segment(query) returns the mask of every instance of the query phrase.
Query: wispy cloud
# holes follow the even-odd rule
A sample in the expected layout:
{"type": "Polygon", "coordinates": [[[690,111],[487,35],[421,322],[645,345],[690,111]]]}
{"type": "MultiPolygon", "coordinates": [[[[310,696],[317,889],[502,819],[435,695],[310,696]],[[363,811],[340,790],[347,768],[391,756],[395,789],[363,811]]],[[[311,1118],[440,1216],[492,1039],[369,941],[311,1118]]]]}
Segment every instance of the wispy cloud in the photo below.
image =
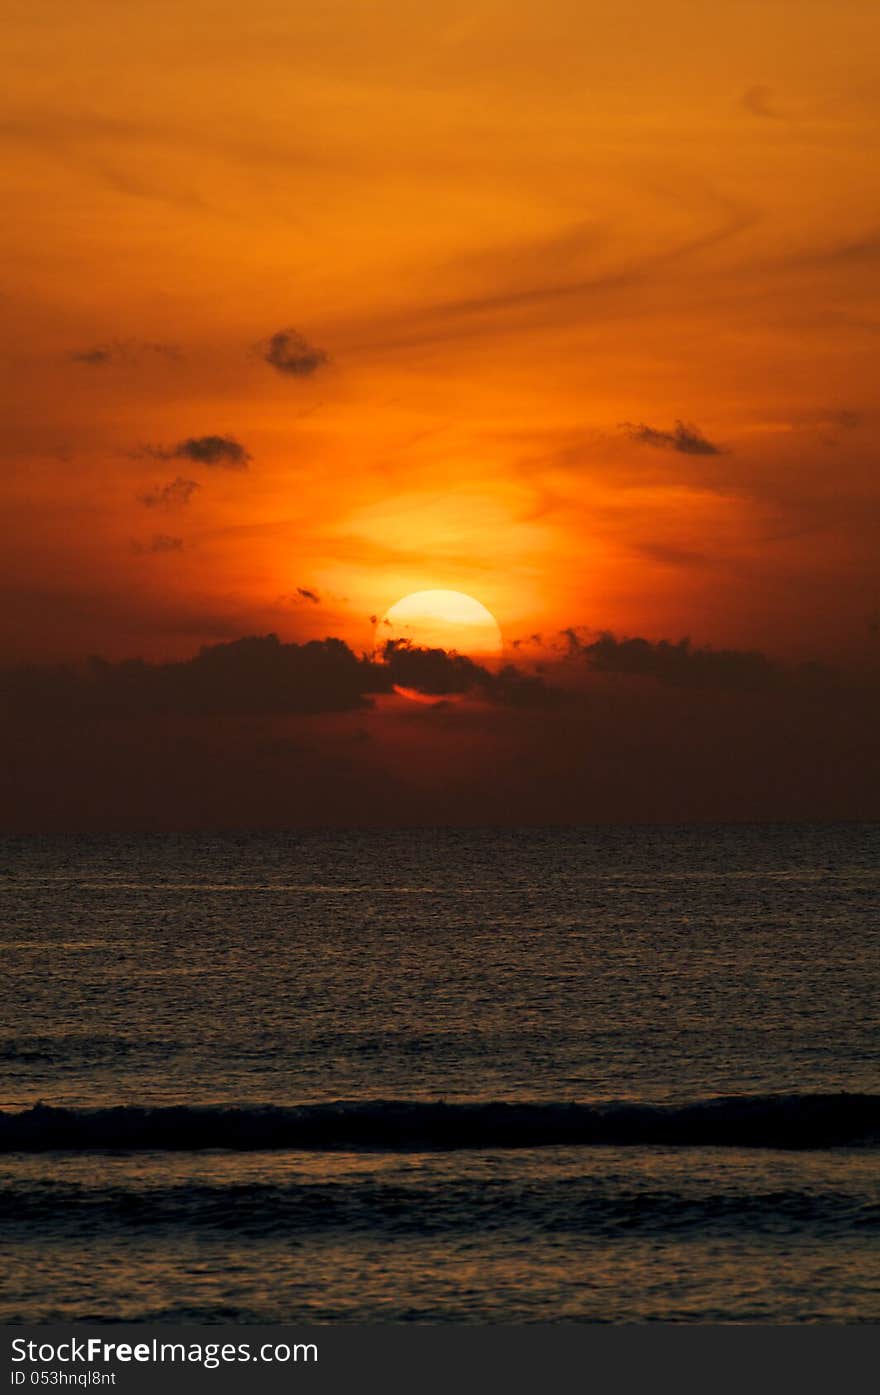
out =
{"type": "Polygon", "coordinates": [[[729,242],[753,226],[757,216],[750,210],[724,204],[724,220],[716,220],[692,236],[595,266],[595,252],[600,240],[593,226],[580,224],[552,238],[504,253],[502,247],[485,254],[482,281],[490,288],[472,295],[420,303],[382,323],[372,320],[367,331],[355,339],[358,349],[387,351],[497,334],[500,323],[534,327],[565,322],[583,315],[586,304],[599,308],[620,301],[625,304],[641,287],[668,276],[676,267],[729,242]]]}
{"type": "Polygon", "coordinates": [[[181,356],[180,350],[173,344],[132,339],[112,339],[70,353],[68,357],[71,361],[93,367],[136,365],[147,357],[154,356],[176,362],[181,356]]]}
{"type": "Polygon", "coordinates": [[[697,427],[678,420],[672,431],[664,431],[650,426],[644,423],[621,423],[621,428],[636,442],[660,449],[666,449],[689,455],[719,455],[723,453],[720,447],[705,437],[697,427]]]}
{"type": "Polygon", "coordinates": [[[155,534],[148,542],[144,543],[137,541],[132,541],[132,549],[137,555],[164,554],[177,552],[183,549],[184,544],[182,538],[165,534],[155,534]]]}
{"type": "Polygon", "coordinates": [[[157,486],[153,489],[137,496],[140,503],[146,507],[154,509],[170,509],[187,505],[195,492],[200,487],[197,482],[178,476],[176,479],[162,486],[157,486]]]}

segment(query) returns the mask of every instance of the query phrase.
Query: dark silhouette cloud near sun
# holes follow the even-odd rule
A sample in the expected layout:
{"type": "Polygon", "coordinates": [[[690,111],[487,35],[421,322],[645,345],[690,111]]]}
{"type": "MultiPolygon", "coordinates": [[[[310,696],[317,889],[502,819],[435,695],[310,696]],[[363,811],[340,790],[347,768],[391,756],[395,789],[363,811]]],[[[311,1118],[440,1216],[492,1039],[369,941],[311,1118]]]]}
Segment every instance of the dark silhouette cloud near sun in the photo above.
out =
{"type": "MultiPolygon", "coordinates": [[[[405,640],[387,640],[376,656],[358,655],[340,638],[283,643],[275,634],[246,637],[205,647],[190,659],[158,663],[137,659],[114,662],[96,657],[80,664],[24,665],[5,669],[1,704],[8,718],[41,714],[60,720],[84,715],[127,717],[163,714],[180,715],[330,713],[370,707],[378,696],[402,688],[437,697],[470,696],[495,707],[575,709],[590,700],[605,679],[621,679],[650,695],[658,685],[665,689],[737,695],[772,692],[792,695],[826,692],[850,681],[815,663],[787,667],[756,651],[718,650],[695,646],[687,639],[674,641],[619,637],[605,632],[589,638],[573,626],[559,633],[562,643],[556,653],[538,663],[489,668],[464,655],[435,648],[420,648],[405,640]]],[[[150,544],[136,546],[138,551],[173,551],[183,546],[179,538],[157,533],[150,544]]],[[[304,599],[318,601],[311,592],[304,599]]]]}
{"type": "Polygon", "coordinates": [[[803,667],[793,671],[787,670],[758,651],[717,650],[692,646],[690,640],[652,642],[643,638],[618,638],[607,632],[586,643],[574,629],[564,631],[572,655],[598,673],[648,677],[673,687],[725,689],[731,691],[752,691],[792,682],[796,678],[815,677],[820,669],[803,667]]]}
{"type": "MultiPolygon", "coordinates": [[[[271,634],[212,644],[188,660],[160,663],[91,659],[79,664],[17,666],[0,674],[0,753],[7,776],[0,797],[0,826],[9,830],[238,827],[418,823],[667,822],[880,817],[880,737],[876,721],[880,675],[855,677],[807,666],[785,667],[756,652],[716,651],[671,641],[592,635],[572,627],[542,663],[491,670],[464,656],[389,641],[378,659],[357,654],[339,638],[286,643],[271,634]]],[[[181,540],[160,534],[135,550],[162,554],[182,547],[181,540]]]]}

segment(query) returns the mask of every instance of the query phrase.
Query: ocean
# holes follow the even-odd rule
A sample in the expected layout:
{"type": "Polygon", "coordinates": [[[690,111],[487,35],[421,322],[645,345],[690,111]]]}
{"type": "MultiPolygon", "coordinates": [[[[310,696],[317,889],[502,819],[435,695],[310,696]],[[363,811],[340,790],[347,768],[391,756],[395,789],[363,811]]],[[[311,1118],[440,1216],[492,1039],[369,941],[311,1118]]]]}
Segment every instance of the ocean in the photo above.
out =
{"type": "Polygon", "coordinates": [[[858,1323],[880,1319],[877,1178],[880,1108],[877,1019],[880,825],[304,831],[198,835],[127,834],[5,839],[0,845],[3,1018],[0,1033],[0,1209],[5,1246],[0,1320],[181,1323],[468,1322],[858,1323]]]}

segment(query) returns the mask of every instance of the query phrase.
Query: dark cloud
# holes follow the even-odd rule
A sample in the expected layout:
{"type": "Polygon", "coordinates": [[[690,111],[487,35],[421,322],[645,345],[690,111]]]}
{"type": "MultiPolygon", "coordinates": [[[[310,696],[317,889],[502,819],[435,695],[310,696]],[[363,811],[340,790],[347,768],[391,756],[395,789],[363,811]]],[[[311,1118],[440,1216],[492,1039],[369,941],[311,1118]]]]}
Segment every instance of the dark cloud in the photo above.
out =
{"type": "MultiPolygon", "coordinates": [[[[370,706],[375,696],[403,686],[437,697],[470,693],[504,705],[521,706],[548,700],[543,684],[511,667],[494,674],[465,657],[440,650],[419,650],[404,642],[390,641],[377,659],[357,656],[342,640],[332,638],[304,643],[283,643],[273,634],[206,646],[191,660],[158,664],[138,660],[115,663],[93,658],[83,665],[7,669],[3,686],[10,709],[31,715],[95,716],[309,714],[342,712],[370,706]]],[[[183,542],[159,534],[148,544],[134,544],[138,553],[177,551],[183,542]]]]}
{"type": "Polygon", "coordinates": [[[310,377],[329,362],[328,355],[322,350],[312,345],[294,329],[288,328],[277,332],[261,343],[259,348],[264,361],[280,373],[297,377],[310,377]]]}
{"type": "Polygon", "coordinates": [[[197,482],[178,476],[176,479],[162,486],[157,486],[151,490],[137,496],[139,502],[146,507],[154,509],[171,509],[187,505],[195,492],[200,486],[197,482]]]}
{"type": "Polygon", "coordinates": [[[175,447],[174,454],[179,458],[185,458],[193,462],[213,467],[232,469],[245,469],[251,458],[245,447],[233,437],[218,435],[208,435],[200,437],[185,439],[175,447]]]}
{"type": "Polygon", "coordinates": [[[71,361],[95,367],[133,365],[150,355],[172,360],[180,359],[180,351],[175,345],[149,341],[112,339],[103,343],[73,352],[69,355],[71,361]]]}
{"type": "Polygon", "coordinates": [[[164,534],[155,534],[148,543],[132,542],[132,549],[137,555],[156,554],[166,554],[182,550],[184,544],[182,538],[164,534]]]}
{"type": "Polygon", "coordinates": [[[621,428],[635,441],[656,448],[673,450],[682,454],[695,455],[722,455],[721,448],[706,438],[696,427],[679,420],[672,431],[662,431],[642,423],[622,423],[621,428]]]}
{"type": "MultiPolygon", "coordinates": [[[[510,664],[494,671],[463,655],[438,649],[418,648],[408,641],[387,640],[373,657],[358,656],[337,637],[303,643],[282,642],[274,633],[210,645],[188,660],[156,664],[136,660],[115,663],[96,658],[79,665],[7,669],[2,687],[7,716],[94,717],[303,715],[346,712],[371,707],[375,698],[403,688],[442,700],[466,696],[507,711],[549,709],[572,718],[590,711],[592,703],[608,691],[607,678],[625,680],[624,691],[647,711],[658,683],[668,690],[670,702],[709,691],[744,702],[750,695],[831,692],[834,677],[815,669],[785,669],[760,653],[694,648],[687,639],[676,643],[602,634],[588,640],[578,628],[565,631],[566,653],[543,666],[543,675],[510,664]]],[[[176,552],[183,546],[181,539],[156,534],[150,543],[133,545],[140,554],[176,552]]]]}
{"type": "Polygon", "coordinates": [[[663,640],[655,642],[642,638],[619,638],[609,633],[602,633],[590,642],[585,642],[575,629],[561,632],[568,643],[570,654],[583,660],[592,669],[600,673],[647,677],[672,686],[692,688],[718,688],[734,691],[763,689],[779,683],[786,676],[780,667],[759,651],[716,650],[692,646],[689,638],[674,642],[663,640]]]}
{"type": "Polygon", "coordinates": [[[34,714],[109,717],[209,715],[307,714],[353,710],[369,705],[368,693],[377,688],[370,664],[358,658],[341,640],[331,639],[303,644],[283,643],[274,635],[244,638],[203,648],[193,659],[154,665],[138,659],[114,663],[95,657],[84,664],[45,668],[22,668],[6,672],[5,698],[14,708],[34,714]]]}
{"type": "Polygon", "coordinates": [[[21,831],[123,828],[288,828],[302,826],[617,823],[875,819],[880,815],[878,676],[827,676],[772,664],[766,657],[606,635],[591,638],[578,628],[568,637],[568,653],[549,660],[545,682],[516,667],[493,672],[462,656],[392,643],[379,660],[359,657],[339,639],[287,644],[271,635],[214,644],[187,661],[152,664],[140,660],[13,668],[0,675],[0,757],[3,767],[0,827],[21,831]],[[390,698],[394,687],[430,693],[431,704],[390,698]]]}
{"type": "Polygon", "coordinates": [[[508,664],[495,673],[465,656],[439,649],[419,648],[404,640],[387,640],[379,652],[378,676],[387,673],[393,686],[412,689],[424,694],[441,697],[469,694],[477,695],[506,706],[524,706],[547,704],[555,696],[543,681],[508,664]]]}
{"type": "Polygon", "coordinates": [[[296,594],[302,599],[308,602],[316,604],[320,604],[320,597],[316,592],[308,588],[302,587],[296,587],[296,594]]]}
{"type": "Polygon", "coordinates": [[[183,459],[192,463],[220,469],[245,470],[252,458],[244,446],[231,435],[209,434],[204,436],[187,438],[170,447],[146,447],[144,453],[159,459],[183,459]]]}

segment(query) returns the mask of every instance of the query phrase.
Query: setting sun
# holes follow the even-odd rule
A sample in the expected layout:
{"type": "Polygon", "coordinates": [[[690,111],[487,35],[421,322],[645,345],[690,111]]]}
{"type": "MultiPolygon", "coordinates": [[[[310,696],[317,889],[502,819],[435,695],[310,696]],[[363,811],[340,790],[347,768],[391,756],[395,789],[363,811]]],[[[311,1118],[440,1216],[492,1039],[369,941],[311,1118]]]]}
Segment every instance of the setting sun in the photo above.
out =
{"type": "Polygon", "coordinates": [[[391,606],[376,626],[377,647],[381,648],[389,640],[406,640],[421,648],[438,648],[482,659],[500,657],[503,650],[503,640],[500,628],[494,616],[484,605],[469,595],[458,591],[438,589],[413,592],[391,606]]]}

